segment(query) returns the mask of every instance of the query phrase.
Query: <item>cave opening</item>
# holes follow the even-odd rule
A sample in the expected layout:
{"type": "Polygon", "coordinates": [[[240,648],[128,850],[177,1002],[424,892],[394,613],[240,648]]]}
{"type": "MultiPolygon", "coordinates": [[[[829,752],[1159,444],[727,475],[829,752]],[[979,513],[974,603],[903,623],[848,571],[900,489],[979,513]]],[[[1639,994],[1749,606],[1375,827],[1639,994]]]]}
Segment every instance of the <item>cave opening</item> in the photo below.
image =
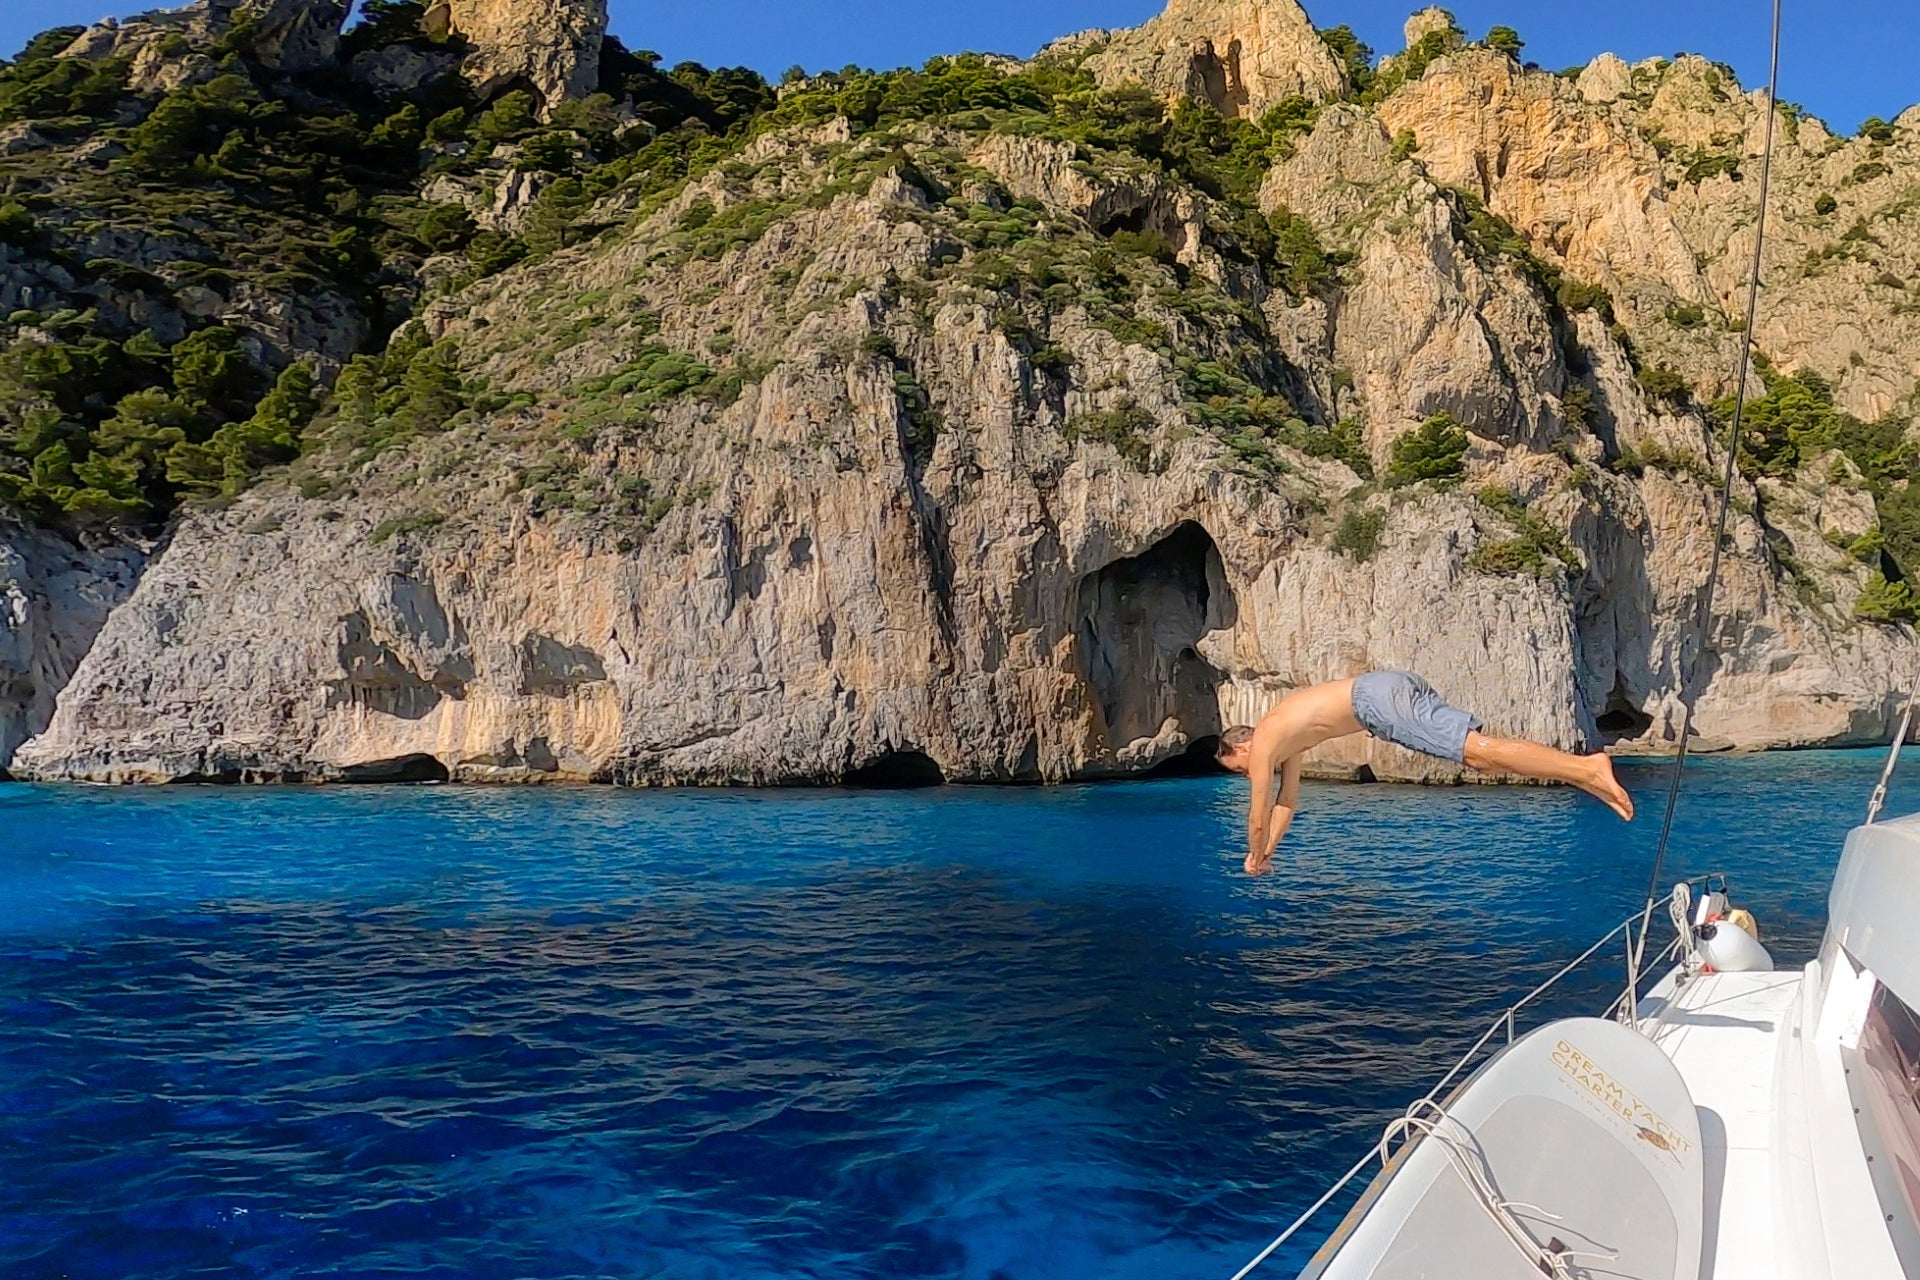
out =
{"type": "Polygon", "coordinates": [[[1148,231],[1148,210],[1144,205],[1123,211],[1114,213],[1103,219],[1095,229],[1097,234],[1105,239],[1123,231],[1138,234],[1148,231]]]}
{"type": "Polygon", "coordinates": [[[946,780],[940,766],[924,752],[913,749],[893,749],[846,774],[842,782],[848,787],[864,789],[911,789],[942,786],[946,780]]]}
{"type": "Polygon", "coordinates": [[[1210,752],[1200,753],[1202,741],[1217,738],[1222,729],[1217,690],[1224,676],[1199,654],[1197,644],[1207,633],[1234,625],[1235,603],[1216,544],[1199,523],[1184,522],[1140,555],[1107,565],[1081,580],[1078,596],[1078,655],[1082,675],[1091,691],[1109,749],[1124,767],[1146,771],[1195,757],[1211,762],[1210,752]]]}
{"type": "Polygon", "coordinates": [[[352,784],[444,783],[450,781],[450,773],[446,765],[436,757],[426,754],[411,754],[397,758],[345,766],[341,770],[340,781],[352,784]]]}
{"type": "Polygon", "coordinates": [[[1596,727],[1602,735],[1604,743],[1610,744],[1625,739],[1634,739],[1642,736],[1653,726],[1654,718],[1640,709],[1623,684],[1617,680],[1605,708],[1595,719],[1596,727]]]}
{"type": "Polygon", "coordinates": [[[1218,734],[1208,734],[1193,739],[1184,751],[1147,770],[1141,776],[1149,779],[1200,777],[1228,773],[1216,757],[1219,741],[1218,734]]]}

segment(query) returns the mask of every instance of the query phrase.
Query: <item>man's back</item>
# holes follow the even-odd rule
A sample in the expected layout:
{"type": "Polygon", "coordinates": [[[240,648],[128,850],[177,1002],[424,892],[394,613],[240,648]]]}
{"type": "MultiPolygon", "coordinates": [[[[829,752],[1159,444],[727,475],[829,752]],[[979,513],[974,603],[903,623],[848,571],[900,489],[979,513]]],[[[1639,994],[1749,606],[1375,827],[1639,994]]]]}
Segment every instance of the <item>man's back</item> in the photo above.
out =
{"type": "Polygon", "coordinates": [[[1271,769],[1277,773],[1285,762],[1330,739],[1362,731],[1353,711],[1353,679],[1317,685],[1294,691],[1273,707],[1255,729],[1253,747],[1256,754],[1267,761],[1271,769]]]}

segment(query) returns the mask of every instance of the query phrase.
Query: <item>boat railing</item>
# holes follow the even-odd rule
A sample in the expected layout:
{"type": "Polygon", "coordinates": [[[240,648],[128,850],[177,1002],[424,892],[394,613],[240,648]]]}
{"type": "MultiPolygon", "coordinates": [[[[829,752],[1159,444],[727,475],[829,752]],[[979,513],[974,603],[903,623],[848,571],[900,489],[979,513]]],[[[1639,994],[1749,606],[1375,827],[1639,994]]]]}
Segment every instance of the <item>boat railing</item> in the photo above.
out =
{"type": "MultiPolygon", "coordinates": [[[[1412,1105],[1416,1107],[1439,1101],[1444,1093],[1498,1038],[1506,1045],[1516,1040],[1519,1015],[1617,940],[1624,940],[1628,979],[1624,990],[1605,1011],[1606,1017],[1637,1026],[1640,985],[1646,975],[1664,973],[1664,966],[1679,955],[1687,940],[1682,933],[1649,960],[1644,960],[1645,933],[1654,927],[1646,913],[1637,912],[1617,924],[1593,944],[1499,1014],[1487,1028],[1434,1085],[1412,1105]]],[[[1362,1155],[1358,1161],[1252,1260],[1233,1276],[1232,1280],[1244,1280],[1313,1219],[1376,1160],[1385,1161],[1390,1155],[1384,1138],[1362,1155]]],[[[1686,883],[1690,886],[1725,882],[1721,875],[1694,877],[1686,883]]]]}

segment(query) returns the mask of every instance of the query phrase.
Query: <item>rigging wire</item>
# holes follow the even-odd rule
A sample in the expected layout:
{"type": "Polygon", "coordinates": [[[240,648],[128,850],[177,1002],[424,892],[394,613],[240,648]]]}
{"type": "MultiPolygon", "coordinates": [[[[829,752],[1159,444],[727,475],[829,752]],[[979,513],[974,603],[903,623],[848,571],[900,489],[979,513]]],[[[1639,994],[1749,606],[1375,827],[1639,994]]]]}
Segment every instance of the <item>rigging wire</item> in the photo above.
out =
{"type": "MultiPolygon", "coordinates": [[[[1640,938],[1629,951],[1629,982],[1636,982],[1651,916],[1661,896],[1660,885],[1688,756],[1696,695],[1690,695],[1699,658],[1709,648],[1713,602],[1727,531],[1750,373],[1762,272],[1777,108],[1782,0],[1772,0],[1771,50],[1758,212],[1744,326],[1737,369],[1734,412],[1728,430],[1716,530],[1710,556],[1709,569],[1696,618],[1696,648],[1681,660],[1682,723],[1642,918],[1640,938]]],[[[1637,995],[1629,989],[1630,1016],[1637,1018],[1637,995]]]]}
{"type": "MultiPolygon", "coordinates": [[[[1890,748],[1889,754],[1870,799],[1865,825],[1874,825],[1884,805],[1891,780],[1897,766],[1902,747],[1908,739],[1917,703],[1920,699],[1920,662],[1918,662],[1910,687],[1910,694],[1890,748]]],[[[1920,636],[1915,639],[1920,644],[1920,636]]]]}

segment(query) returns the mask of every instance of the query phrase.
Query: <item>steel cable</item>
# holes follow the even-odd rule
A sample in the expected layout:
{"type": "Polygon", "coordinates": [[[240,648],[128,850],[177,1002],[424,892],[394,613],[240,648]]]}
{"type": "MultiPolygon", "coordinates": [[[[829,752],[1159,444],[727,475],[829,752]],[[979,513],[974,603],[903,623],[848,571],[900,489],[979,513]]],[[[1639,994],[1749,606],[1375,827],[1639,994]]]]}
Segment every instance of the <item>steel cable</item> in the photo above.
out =
{"type": "MultiPolygon", "coordinates": [[[[1680,688],[1682,720],[1653,866],[1650,875],[1639,940],[1629,957],[1629,982],[1637,977],[1651,915],[1661,895],[1660,888],[1689,749],[1696,696],[1693,690],[1698,661],[1710,645],[1713,601],[1728,527],[1751,365],[1762,271],[1777,109],[1782,0],[1773,0],[1770,61],[1758,212],[1746,310],[1737,369],[1734,412],[1728,430],[1716,530],[1695,627],[1696,645],[1691,654],[1682,652],[1680,688]]],[[[1637,1018],[1637,1006],[1630,1013],[1637,1018]]]]}

